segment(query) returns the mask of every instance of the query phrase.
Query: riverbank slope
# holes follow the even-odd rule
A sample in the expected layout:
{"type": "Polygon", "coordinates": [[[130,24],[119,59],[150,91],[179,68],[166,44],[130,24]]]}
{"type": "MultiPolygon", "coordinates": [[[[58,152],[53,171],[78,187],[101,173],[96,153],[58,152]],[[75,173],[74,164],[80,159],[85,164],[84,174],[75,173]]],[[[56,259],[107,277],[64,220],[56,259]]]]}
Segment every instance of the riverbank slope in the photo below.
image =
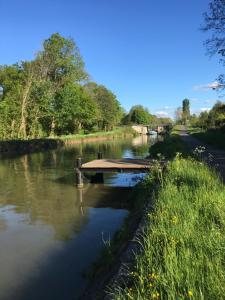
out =
{"type": "Polygon", "coordinates": [[[111,131],[91,133],[89,134],[82,134],[63,136],[47,138],[38,139],[22,140],[12,140],[0,141],[0,154],[23,154],[36,152],[48,150],[53,149],[67,145],[88,142],[92,142],[111,139],[123,137],[131,137],[136,135],[136,132],[130,127],[119,127],[111,131]]]}
{"type": "Polygon", "coordinates": [[[118,282],[118,288],[110,291],[107,299],[115,299],[119,300],[130,299],[193,299],[223,299],[225,282],[224,260],[225,230],[225,187],[215,171],[211,169],[202,161],[192,157],[182,158],[180,153],[176,155],[177,141],[182,144],[187,155],[188,149],[179,137],[175,135],[172,141],[168,139],[160,147],[156,144],[153,148],[161,149],[170,143],[170,149],[175,149],[167,169],[163,174],[156,170],[145,179],[145,187],[154,191],[153,198],[148,200],[154,202],[154,210],[146,208],[148,217],[143,229],[141,243],[142,251],[136,256],[134,264],[128,267],[126,278],[123,282],[118,282]],[[158,188],[154,189],[157,184],[158,188]]]}

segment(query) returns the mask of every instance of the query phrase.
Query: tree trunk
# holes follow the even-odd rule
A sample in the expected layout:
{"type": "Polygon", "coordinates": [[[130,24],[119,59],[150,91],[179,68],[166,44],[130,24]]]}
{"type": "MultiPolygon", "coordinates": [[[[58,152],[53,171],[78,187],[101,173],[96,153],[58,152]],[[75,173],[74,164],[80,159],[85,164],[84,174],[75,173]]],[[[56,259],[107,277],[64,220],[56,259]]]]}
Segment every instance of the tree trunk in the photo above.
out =
{"type": "Polygon", "coordinates": [[[27,138],[26,127],[27,129],[26,115],[27,103],[28,97],[32,83],[32,77],[30,77],[27,82],[22,97],[21,117],[21,121],[19,129],[19,136],[20,136],[25,139],[27,138]]]}
{"type": "Polygon", "coordinates": [[[54,137],[55,133],[55,121],[54,116],[51,123],[51,127],[50,136],[53,137],[54,137]]]}
{"type": "Polygon", "coordinates": [[[11,140],[14,136],[14,130],[15,120],[12,120],[11,125],[11,135],[10,133],[11,140]]]}

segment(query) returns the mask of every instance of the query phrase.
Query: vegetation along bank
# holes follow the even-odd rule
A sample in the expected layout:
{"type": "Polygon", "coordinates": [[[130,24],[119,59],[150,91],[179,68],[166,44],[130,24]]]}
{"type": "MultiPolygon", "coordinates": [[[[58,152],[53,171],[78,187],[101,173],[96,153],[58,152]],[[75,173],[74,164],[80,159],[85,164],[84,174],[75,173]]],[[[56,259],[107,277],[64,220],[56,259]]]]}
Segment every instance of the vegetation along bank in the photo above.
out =
{"type": "Polygon", "coordinates": [[[0,153],[4,154],[11,153],[23,154],[28,153],[43,151],[53,149],[67,145],[76,143],[89,142],[100,140],[104,140],[125,137],[129,137],[137,135],[132,128],[127,126],[128,127],[123,127],[118,127],[111,131],[91,133],[89,134],[83,134],[69,135],[51,138],[44,138],[24,140],[12,140],[0,141],[0,153]]]}
{"type": "MultiPolygon", "coordinates": [[[[119,300],[126,299],[202,299],[224,299],[225,273],[224,262],[225,256],[224,252],[225,242],[225,188],[218,176],[213,170],[208,168],[202,161],[197,160],[193,157],[189,157],[185,149],[184,159],[180,154],[172,155],[172,149],[169,156],[173,158],[169,161],[167,169],[163,174],[157,167],[152,173],[148,175],[142,183],[142,188],[136,198],[146,196],[151,205],[147,206],[147,217],[139,241],[141,245],[141,251],[137,254],[133,263],[128,269],[125,280],[116,283],[117,289],[108,287],[108,299],[115,299],[119,300]]],[[[171,143],[175,153],[179,137],[175,136],[172,142],[168,139],[165,143],[171,143]]]]}

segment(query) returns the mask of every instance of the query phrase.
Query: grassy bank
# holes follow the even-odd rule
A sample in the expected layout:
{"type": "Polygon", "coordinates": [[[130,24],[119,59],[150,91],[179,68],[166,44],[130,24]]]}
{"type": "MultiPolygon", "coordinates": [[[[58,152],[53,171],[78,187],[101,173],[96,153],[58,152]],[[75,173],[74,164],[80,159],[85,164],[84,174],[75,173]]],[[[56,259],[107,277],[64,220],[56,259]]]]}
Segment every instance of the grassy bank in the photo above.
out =
{"type": "Polygon", "coordinates": [[[129,126],[124,126],[122,127],[118,127],[111,131],[104,131],[86,134],[82,134],[68,135],[56,137],[57,138],[61,140],[65,143],[69,143],[74,141],[77,142],[81,142],[85,140],[88,140],[100,138],[104,138],[106,139],[123,137],[134,136],[136,135],[136,132],[129,126]]]}
{"type": "MultiPolygon", "coordinates": [[[[114,294],[114,298],[119,300],[126,299],[194,299],[199,300],[224,299],[225,289],[225,189],[215,173],[207,168],[203,163],[188,159],[177,158],[169,163],[168,169],[160,183],[160,188],[155,195],[155,212],[149,212],[144,232],[142,246],[144,251],[137,256],[134,268],[130,273],[126,286],[119,288],[114,294]]],[[[154,181],[151,175],[145,181],[145,187],[154,189],[154,181]]]]}
{"type": "Polygon", "coordinates": [[[136,132],[130,127],[118,127],[112,131],[103,132],[99,132],[88,134],[80,134],[74,135],[62,136],[51,138],[46,138],[22,140],[12,140],[0,141],[0,153],[5,154],[9,153],[23,154],[42,151],[51,149],[55,149],[57,148],[74,142],[77,143],[89,141],[94,141],[104,139],[110,139],[122,137],[135,136],[136,132]]]}
{"type": "Polygon", "coordinates": [[[152,158],[158,158],[163,157],[166,159],[173,159],[176,155],[178,153],[182,153],[182,157],[186,157],[191,154],[190,153],[190,152],[184,143],[181,139],[178,133],[179,133],[178,129],[176,129],[172,131],[171,135],[167,136],[165,136],[164,140],[156,143],[157,144],[152,145],[149,151],[149,157],[152,158]]]}
{"type": "Polygon", "coordinates": [[[218,129],[213,129],[205,131],[203,131],[197,128],[189,128],[189,133],[194,137],[198,138],[198,139],[203,141],[208,144],[216,147],[220,149],[225,150],[225,133],[218,129]]]}

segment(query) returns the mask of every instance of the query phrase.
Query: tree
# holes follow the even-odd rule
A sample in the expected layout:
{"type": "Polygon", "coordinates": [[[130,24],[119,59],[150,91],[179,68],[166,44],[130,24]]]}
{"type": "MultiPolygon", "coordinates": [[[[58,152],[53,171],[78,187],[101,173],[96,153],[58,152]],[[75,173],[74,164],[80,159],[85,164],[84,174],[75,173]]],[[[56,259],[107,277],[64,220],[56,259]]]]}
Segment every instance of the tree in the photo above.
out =
{"type": "Polygon", "coordinates": [[[39,72],[41,77],[46,79],[47,78],[56,83],[57,89],[67,82],[80,82],[84,80],[88,79],[88,75],[84,69],[84,63],[81,56],[78,48],[76,44],[72,39],[63,38],[59,33],[55,33],[50,36],[50,38],[45,40],[43,44],[43,50],[38,53],[37,57],[37,61],[39,66],[40,72],[39,72]]]}
{"type": "Polygon", "coordinates": [[[207,111],[203,111],[205,112],[201,112],[199,116],[198,126],[203,129],[207,129],[208,127],[208,115],[209,115],[207,111]]]}
{"type": "MultiPolygon", "coordinates": [[[[209,8],[208,12],[205,12],[203,16],[204,16],[204,25],[202,26],[202,30],[206,32],[210,32],[212,36],[205,41],[205,45],[207,50],[207,53],[211,56],[215,54],[218,54],[220,58],[220,62],[224,65],[225,65],[225,1],[223,0],[211,0],[209,4],[209,8]]],[[[218,88],[224,89],[225,78],[224,74],[222,74],[216,79],[218,80],[220,84],[218,88]]]]}
{"type": "Polygon", "coordinates": [[[71,83],[67,83],[61,90],[57,95],[56,104],[56,111],[55,120],[57,125],[56,130],[57,134],[62,134],[75,133],[81,130],[81,129],[90,128],[97,122],[97,111],[98,109],[96,104],[92,98],[87,95],[84,90],[82,86],[76,85],[71,83]]]}
{"type": "Polygon", "coordinates": [[[10,66],[0,66],[0,83],[4,91],[4,92],[1,98],[0,107],[0,136],[5,139],[16,138],[18,137],[19,125],[20,125],[21,105],[21,96],[23,88],[23,72],[21,67],[17,64],[10,66]]]}
{"type": "Polygon", "coordinates": [[[190,117],[189,121],[191,126],[194,127],[198,126],[199,119],[197,115],[196,114],[192,114],[190,117]]]}
{"type": "Polygon", "coordinates": [[[161,117],[157,119],[158,122],[156,123],[163,125],[169,125],[173,124],[173,122],[171,118],[167,117],[161,117]]]}
{"type": "Polygon", "coordinates": [[[39,69],[39,77],[45,80],[49,80],[53,83],[52,86],[52,91],[55,95],[52,100],[53,100],[49,108],[49,112],[48,116],[51,120],[50,125],[50,129],[51,135],[54,135],[55,128],[57,127],[55,116],[56,105],[55,100],[57,97],[57,93],[60,93],[61,88],[65,85],[71,83],[78,83],[89,78],[84,68],[84,63],[82,59],[78,48],[73,40],[62,37],[59,33],[56,33],[51,35],[49,39],[45,40],[43,44],[43,50],[38,53],[37,60],[37,65],[39,69]]]}
{"type": "Polygon", "coordinates": [[[131,108],[127,118],[128,123],[139,124],[148,124],[150,121],[150,114],[148,110],[141,105],[136,105],[131,108]]]}
{"type": "Polygon", "coordinates": [[[184,124],[186,124],[190,117],[190,102],[187,98],[183,100],[182,105],[182,119],[184,124]]]}
{"type": "Polygon", "coordinates": [[[89,95],[89,96],[93,98],[97,105],[99,114],[98,115],[98,127],[101,129],[108,130],[112,129],[115,125],[119,123],[123,115],[123,111],[121,107],[119,102],[116,97],[112,92],[102,85],[98,85],[95,83],[91,82],[89,83],[88,83],[84,86],[85,90],[89,95]]]}
{"type": "Polygon", "coordinates": [[[209,11],[204,13],[204,20],[205,24],[201,27],[203,31],[208,31],[212,32],[212,36],[206,40],[205,44],[207,48],[208,53],[211,55],[215,54],[219,54],[222,58],[223,59],[225,55],[225,1],[223,0],[212,0],[209,4],[209,11]]]}
{"type": "Polygon", "coordinates": [[[217,102],[210,111],[208,115],[208,127],[213,128],[218,127],[216,128],[221,128],[225,126],[225,103],[221,102],[222,101],[217,101],[217,102]]]}

